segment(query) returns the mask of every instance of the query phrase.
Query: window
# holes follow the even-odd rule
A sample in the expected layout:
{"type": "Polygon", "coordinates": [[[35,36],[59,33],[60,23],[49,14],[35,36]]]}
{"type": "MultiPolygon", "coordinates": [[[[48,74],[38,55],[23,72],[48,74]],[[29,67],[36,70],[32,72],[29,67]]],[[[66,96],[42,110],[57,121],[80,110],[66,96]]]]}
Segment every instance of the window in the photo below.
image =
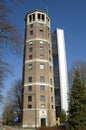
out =
{"type": "Polygon", "coordinates": [[[30,33],[30,35],[33,35],[33,30],[31,30],[30,33]]]}
{"type": "Polygon", "coordinates": [[[28,77],[28,81],[31,82],[32,82],[32,77],[28,77]]]}
{"type": "Polygon", "coordinates": [[[33,14],[33,21],[35,21],[35,14],[33,14]]]}
{"type": "Polygon", "coordinates": [[[29,45],[32,45],[33,42],[31,41],[30,40],[29,45]]]}
{"type": "Polygon", "coordinates": [[[38,20],[40,20],[40,14],[38,14],[38,20]]]}
{"type": "Polygon", "coordinates": [[[44,55],[40,54],[40,59],[44,59],[44,55]]]}
{"type": "Polygon", "coordinates": [[[39,23],[40,28],[42,28],[44,25],[41,23],[39,23]]]}
{"type": "Polygon", "coordinates": [[[54,107],[52,104],[51,106],[52,110],[54,107]]]}
{"type": "Polygon", "coordinates": [[[41,91],[44,91],[45,90],[45,86],[43,85],[41,85],[40,88],[41,91]]]}
{"type": "Polygon", "coordinates": [[[33,28],[33,24],[30,24],[30,28],[33,28]]]}
{"type": "Polygon", "coordinates": [[[52,79],[50,79],[50,83],[52,86],[52,79]]]}
{"type": "Polygon", "coordinates": [[[35,14],[31,14],[33,15],[29,15],[29,22],[35,21],[35,14]]]}
{"type": "Polygon", "coordinates": [[[51,58],[49,58],[50,63],[51,62],[51,58]]]}
{"type": "Polygon", "coordinates": [[[32,55],[31,56],[30,54],[29,59],[32,59],[32,55]]]}
{"type": "Polygon", "coordinates": [[[31,14],[29,17],[29,22],[31,22],[31,14]]]}
{"type": "Polygon", "coordinates": [[[45,108],[45,104],[41,104],[41,108],[45,108]]]}
{"type": "Polygon", "coordinates": [[[28,96],[28,101],[32,101],[32,96],[28,96]]]}
{"type": "Polygon", "coordinates": [[[40,47],[40,52],[43,52],[44,50],[44,48],[42,47],[40,47]]]}
{"type": "Polygon", "coordinates": [[[45,15],[42,14],[42,21],[46,20],[45,19],[45,15]]]}
{"type": "Polygon", "coordinates": [[[50,65],[50,72],[52,72],[52,67],[50,65]]]}
{"type": "Polygon", "coordinates": [[[32,86],[28,86],[28,91],[32,91],[32,86]]]}
{"type": "Polygon", "coordinates": [[[29,64],[29,70],[32,70],[32,64],[29,64]]]}
{"type": "Polygon", "coordinates": [[[49,18],[47,17],[46,16],[47,22],[49,22],[49,18]]]}
{"type": "Polygon", "coordinates": [[[29,103],[28,108],[32,108],[32,105],[30,104],[29,103]]]}
{"type": "Polygon", "coordinates": [[[51,51],[49,49],[49,54],[51,54],[51,51]]]}
{"type": "Polygon", "coordinates": [[[53,97],[51,97],[51,102],[53,102],[53,97]]]}
{"type": "Polygon", "coordinates": [[[42,30],[40,30],[40,35],[43,35],[44,33],[44,31],[42,30]]]}
{"type": "Polygon", "coordinates": [[[40,65],[40,69],[44,69],[44,64],[41,63],[40,65]]]}
{"type": "Polygon", "coordinates": [[[49,49],[50,48],[50,44],[48,44],[49,49]]]}
{"type": "Polygon", "coordinates": [[[38,20],[43,21],[45,20],[45,15],[43,14],[39,14],[38,12],[38,20]]]}
{"type": "Polygon", "coordinates": [[[45,82],[45,77],[44,76],[40,76],[40,82],[45,82]]]}
{"type": "Polygon", "coordinates": [[[31,46],[29,49],[29,52],[32,52],[33,48],[31,46]]]}
{"type": "Polygon", "coordinates": [[[42,46],[44,43],[43,41],[39,41],[39,42],[42,46]]]}
{"type": "Polygon", "coordinates": [[[45,96],[43,95],[40,96],[40,101],[45,101],[45,96]]]}
{"type": "Polygon", "coordinates": [[[52,87],[51,89],[51,93],[53,91],[52,87]]]}

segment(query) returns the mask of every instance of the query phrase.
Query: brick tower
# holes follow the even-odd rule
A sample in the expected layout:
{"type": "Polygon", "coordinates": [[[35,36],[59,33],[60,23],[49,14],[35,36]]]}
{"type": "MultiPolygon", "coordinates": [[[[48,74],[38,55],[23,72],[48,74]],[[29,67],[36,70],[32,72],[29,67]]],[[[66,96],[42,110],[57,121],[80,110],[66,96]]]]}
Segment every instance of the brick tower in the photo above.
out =
{"type": "Polygon", "coordinates": [[[23,72],[23,107],[22,126],[25,127],[32,127],[49,126],[53,126],[56,124],[55,113],[55,103],[54,86],[53,75],[52,56],[52,47],[51,40],[50,23],[50,19],[46,12],[38,11],[39,10],[28,13],[26,16],[25,23],[26,21],[25,36],[24,53],[23,72]]]}

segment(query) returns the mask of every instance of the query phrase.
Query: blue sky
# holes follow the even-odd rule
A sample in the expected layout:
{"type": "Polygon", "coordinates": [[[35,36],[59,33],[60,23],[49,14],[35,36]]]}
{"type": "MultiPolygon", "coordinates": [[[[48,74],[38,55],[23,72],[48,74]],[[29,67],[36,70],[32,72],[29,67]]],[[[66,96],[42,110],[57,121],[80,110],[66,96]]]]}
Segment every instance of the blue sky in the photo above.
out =
{"type": "MultiPolygon", "coordinates": [[[[36,10],[48,11],[48,15],[50,16],[51,20],[51,31],[54,32],[56,28],[59,28],[64,29],[66,51],[67,61],[67,66],[69,70],[71,67],[71,66],[75,60],[82,60],[86,62],[86,23],[86,0],[24,0],[24,2],[20,4],[14,4],[9,2],[9,0],[7,0],[9,5],[12,9],[13,10],[9,17],[10,20],[19,28],[22,35],[24,36],[25,23],[24,18],[25,20],[25,15],[31,11],[36,10]]],[[[8,78],[5,82],[5,87],[4,92],[6,95],[7,90],[9,90],[12,85],[13,82],[18,79],[21,79],[22,75],[22,53],[21,56],[17,56],[13,54],[7,49],[6,49],[5,53],[4,58],[8,63],[12,65],[13,75],[13,76],[8,77],[8,78]]]]}

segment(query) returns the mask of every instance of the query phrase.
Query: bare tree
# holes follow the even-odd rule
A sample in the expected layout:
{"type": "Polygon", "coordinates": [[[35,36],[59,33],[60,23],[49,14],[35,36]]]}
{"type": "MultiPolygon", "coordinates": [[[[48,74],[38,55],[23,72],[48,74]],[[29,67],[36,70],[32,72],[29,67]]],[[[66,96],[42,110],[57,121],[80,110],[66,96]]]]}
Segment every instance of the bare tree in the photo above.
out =
{"type": "Polygon", "coordinates": [[[22,81],[21,80],[17,80],[12,86],[8,92],[7,93],[5,104],[4,107],[5,105],[3,113],[3,117],[4,119],[4,114],[5,112],[7,116],[7,112],[8,114],[10,109],[11,112],[13,112],[14,116],[11,117],[15,117],[15,116],[19,118],[21,122],[21,117],[22,103],[22,81]],[[6,109],[6,107],[9,108],[9,109],[6,109]],[[9,103],[9,107],[7,107],[8,105],[9,103]]]}
{"type": "Polygon", "coordinates": [[[0,44],[2,44],[2,46],[5,46],[13,50],[12,51],[12,52],[15,51],[18,53],[19,53],[22,41],[22,38],[17,27],[11,23],[11,20],[10,22],[8,18],[9,14],[10,12],[11,14],[11,8],[10,10],[5,0],[0,0],[0,44]]]}
{"type": "MultiPolygon", "coordinates": [[[[0,0],[0,102],[2,98],[2,92],[1,94],[2,89],[4,86],[4,81],[7,77],[8,74],[10,70],[9,64],[5,62],[2,58],[3,56],[3,52],[4,48],[9,48],[13,54],[14,51],[15,52],[17,53],[15,54],[19,54],[21,52],[22,44],[22,40],[23,42],[21,34],[19,32],[18,28],[9,21],[8,17],[11,12],[11,9],[9,7],[7,2],[5,1],[7,0],[0,0]]],[[[9,0],[11,1],[16,2],[20,2],[23,0],[9,0]]]]}

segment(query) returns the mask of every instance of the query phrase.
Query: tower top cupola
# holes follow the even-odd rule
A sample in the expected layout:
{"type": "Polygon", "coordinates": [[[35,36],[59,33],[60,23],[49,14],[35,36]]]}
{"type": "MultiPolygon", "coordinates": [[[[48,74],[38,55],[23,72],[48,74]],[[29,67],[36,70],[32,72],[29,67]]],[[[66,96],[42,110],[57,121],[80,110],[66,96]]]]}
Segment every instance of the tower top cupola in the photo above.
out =
{"type": "Polygon", "coordinates": [[[39,22],[45,24],[47,24],[50,28],[50,19],[47,13],[42,11],[36,10],[32,12],[26,14],[26,16],[25,20],[27,21],[27,25],[30,24],[34,23],[35,22],[39,22]]]}

